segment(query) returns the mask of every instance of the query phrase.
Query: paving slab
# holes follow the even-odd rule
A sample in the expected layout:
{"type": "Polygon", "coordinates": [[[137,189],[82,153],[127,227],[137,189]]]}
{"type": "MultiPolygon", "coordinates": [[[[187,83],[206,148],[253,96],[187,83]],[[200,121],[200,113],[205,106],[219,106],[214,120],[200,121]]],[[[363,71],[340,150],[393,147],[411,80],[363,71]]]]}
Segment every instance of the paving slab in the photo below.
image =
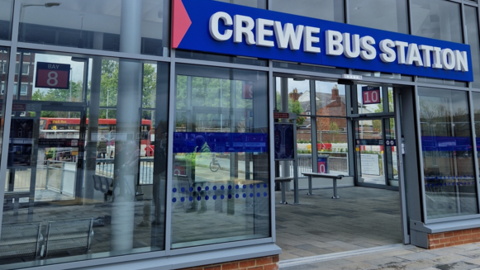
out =
{"type": "MultiPolygon", "coordinates": [[[[301,204],[276,204],[276,231],[277,243],[281,248],[286,245],[293,246],[298,248],[285,248],[280,256],[280,261],[291,257],[286,254],[291,252],[294,256],[310,256],[305,250],[319,255],[395,244],[402,243],[401,228],[400,204],[398,191],[360,187],[339,188],[339,192],[343,196],[338,200],[331,200],[331,189],[319,189],[314,191],[315,195],[308,197],[302,189],[299,199],[301,204]],[[304,245],[316,246],[308,248],[304,245]]],[[[287,200],[293,202],[293,191],[286,192],[287,200]]],[[[276,192],[276,201],[280,201],[281,192],[276,192]]]]}

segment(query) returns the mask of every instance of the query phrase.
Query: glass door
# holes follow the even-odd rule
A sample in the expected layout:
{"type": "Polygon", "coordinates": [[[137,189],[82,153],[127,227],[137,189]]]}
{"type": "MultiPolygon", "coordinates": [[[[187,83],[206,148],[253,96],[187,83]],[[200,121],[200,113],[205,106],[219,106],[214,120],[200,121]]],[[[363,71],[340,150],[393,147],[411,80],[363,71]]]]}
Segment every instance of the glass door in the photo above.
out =
{"type": "Polygon", "coordinates": [[[396,143],[394,118],[389,117],[382,118],[366,118],[354,121],[355,131],[355,153],[356,180],[359,185],[372,186],[380,186],[391,187],[395,190],[398,186],[398,168],[396,152],[397,150],[396,143]]]}
{"type": "Polygon", "coordinates": [[[83,106],[74,106],[56,105],[51,103],[24,101],[16,101],[13,106],[11,133],[11,142],[9,150],[7,192],[29,192],[29,203],[41,202],[62,201],[74,200],[81,196],[82,188],[83,158],[85,134],[85,110],[83,106]]]}
{"type": "Polygon", "coordinates": [[[395,131],[395,123],[394,118],[384,118],[384,129],[385,139],[384,138],[385,145],[385,149],[384,153],[385,157],[387,186],[398,187],[398,170],[397,145],[397,139],[395,131]]]}

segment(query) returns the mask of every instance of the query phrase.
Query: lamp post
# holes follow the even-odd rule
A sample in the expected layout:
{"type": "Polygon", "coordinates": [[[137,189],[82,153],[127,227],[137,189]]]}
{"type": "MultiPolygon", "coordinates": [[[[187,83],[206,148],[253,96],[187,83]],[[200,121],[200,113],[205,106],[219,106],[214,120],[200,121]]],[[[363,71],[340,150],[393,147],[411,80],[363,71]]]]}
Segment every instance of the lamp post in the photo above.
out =
{"type": "MultiPolygon", "coordinates": [[[[22,4],[21,6],[20,23],[24,22],[23,21],[24,14],[24,10],[26,7],[39,6],[45,7],[48,8],[55,7],[60,5],[60,3],[52,2],[48,2],[50,3],[40,4],[22,4]]],[[[22,41],[25,41],[25,25],[22,29],[22,41]]]]}

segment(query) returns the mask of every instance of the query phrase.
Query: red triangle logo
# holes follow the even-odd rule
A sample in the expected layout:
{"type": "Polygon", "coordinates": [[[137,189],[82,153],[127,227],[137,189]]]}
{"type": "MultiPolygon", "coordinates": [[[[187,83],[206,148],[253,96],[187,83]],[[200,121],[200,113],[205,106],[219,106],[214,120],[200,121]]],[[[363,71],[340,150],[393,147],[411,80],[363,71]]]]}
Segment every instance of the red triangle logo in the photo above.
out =
{"type": "Polygon", "coordinates": [[[182,0],[173,0],[172,25],[172,48],[177,49],[182,40],[192,23],[184,6],[182,0]]]}

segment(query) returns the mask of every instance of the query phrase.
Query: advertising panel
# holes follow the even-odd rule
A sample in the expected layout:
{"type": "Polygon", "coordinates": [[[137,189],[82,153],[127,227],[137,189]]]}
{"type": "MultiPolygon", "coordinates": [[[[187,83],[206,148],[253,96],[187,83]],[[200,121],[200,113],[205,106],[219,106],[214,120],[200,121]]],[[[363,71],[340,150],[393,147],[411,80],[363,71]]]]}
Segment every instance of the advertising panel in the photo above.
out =
{"type": "Polygon", "coordinates": [[[293,160],[295,156],[294,149],[295,149],[294,132],[294,124],[275,124],[274,128],[275,150],[275,160],[293,160]]]}

